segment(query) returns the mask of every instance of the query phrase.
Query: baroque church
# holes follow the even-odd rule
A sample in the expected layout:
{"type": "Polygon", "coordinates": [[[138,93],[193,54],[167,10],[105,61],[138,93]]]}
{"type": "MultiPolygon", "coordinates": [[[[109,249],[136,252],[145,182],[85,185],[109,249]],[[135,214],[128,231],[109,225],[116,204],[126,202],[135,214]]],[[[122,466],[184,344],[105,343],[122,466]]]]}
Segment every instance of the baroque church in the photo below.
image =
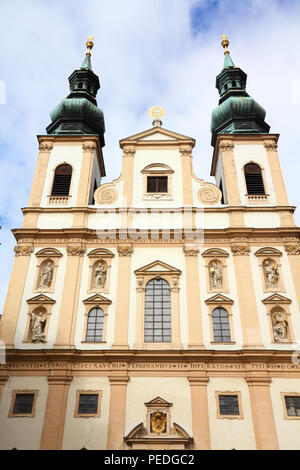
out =
{"type": "Polygon", "coordinates": [[[300,341],[300,232],[293,219],[294,207],[289,205],[277,150],[278,134],[273,134],[265,120],[265,111],[246,91],[247,74],[234,64],[229,52],[227,36],[223,36],[224,67],[215,80],[220,102],[211,114],[212,151],[211,173],[216,184],[198,178],[193,171],[194,138],[163,128],[163,108],[152,107],[150,113],[154,120],[151,128],[120,140],[123,162],[120,178],[105,184],[104,117],[95,100],[101,84],[91,65],[92,38],[88,39],[84,62],[69,76],[70,94],[51,112],[51,122],[44,135],[38,135],[39,149],[36,170],[27,207],[23,208],[24,226],[12,231],[16,240],[15,258],[0,326],[0,338],[5,344],[5,363],[0,364],[0,449],[152,449],[161,450],[300,449],[300,357],[298,353],[300,341]]]}

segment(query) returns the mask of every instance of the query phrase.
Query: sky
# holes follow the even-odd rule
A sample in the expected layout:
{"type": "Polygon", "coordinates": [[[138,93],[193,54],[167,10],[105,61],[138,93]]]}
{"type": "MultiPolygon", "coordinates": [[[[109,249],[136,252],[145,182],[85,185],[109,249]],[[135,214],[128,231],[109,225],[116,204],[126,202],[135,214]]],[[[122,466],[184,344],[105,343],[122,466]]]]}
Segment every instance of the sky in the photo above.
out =
{"type": "MultiPolygon", "coordinates": [[[[107,177],[101,182],[108,182],[118,177],[121,170],[121,152],[118,140],[151,127],[152,123],[147,113],[150,107],[156,105],[164,107],[166,114],[163,120],[163,127],[195,138],[197,143],[193,153],[195,174],[203,180],[215,182],[210,175],[212,153],[210,129],[211,112],[218,102],[218,93],[215,87],[215,77],[222,70],[224,57],[220,38],[222,34],[228,34],[230,42],[229,50],[235,64],[248,74],[247,91],[266,111],[266,121],[271,127],[270,133],[280,133],[279,156],[291,206],[300,206],[299,176],[300,168],[300,133],[298,127],[300,104],[300,0],[86,0],[82,2],[71,0],[0,0],[0,225],[0,314],[4,302],[14,257],[13,247],[16,243],[10,229],[21,227],[23,218],[21,208],[27,205],[38,154],[37,135],[46,134],[45,129],[50,123],[50,112],[69,92],[67,77],[82,64],[85,54],[85,41],[92,34],[95,38],[95,45],[92,51],[92,67],[100,79],[101,87],[97,97],[98,105],[104,112],[106,126],[104,156],[107,177]]],[[[295,214],[296,223],[300,226],[300,208],[295,214]]]]}

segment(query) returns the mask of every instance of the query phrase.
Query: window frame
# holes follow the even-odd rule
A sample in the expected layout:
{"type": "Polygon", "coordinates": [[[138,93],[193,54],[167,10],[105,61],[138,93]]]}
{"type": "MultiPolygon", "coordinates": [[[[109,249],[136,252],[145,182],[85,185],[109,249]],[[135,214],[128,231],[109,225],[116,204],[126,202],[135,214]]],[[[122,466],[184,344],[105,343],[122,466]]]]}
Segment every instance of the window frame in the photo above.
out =
{"type": "Polygon", "coordinates": [[[217,419],[244,419],[244,413],[243,415],[241,396],[241,391],[215,391],[216,403],[217,419]],[[220,396],[236,396],[238,401],[238,409],[239,413],[237,414],[232,415],[228,414],[221,414],[220,405],[220,396]]]}
{"type": "Polygon", "coordinates": [[[73,174],[74,170],[72,165],[71,164],[67,162],[62,162],[64,163],[59,163],[54,169],[50,193],[49,197],[68,197],[68,199],[71,195],[71,186],[73,178],[73,174]],[[66,166],[70,167],[71,170],[70,179],[68,191],[68,194],[53,194],[53,190],[54,186],[56,173],[58,168],[62,166],[66,166]]]}
{"type": "Polygon", "coordinates": [[[99,294],[95,294],[88,298],[83,301],[84,306],[85,310],[84,315],[84,321],[83,334],[82,338],[81,343],[84,343],[88,345],[97,344],[105,344],[106,342],[107,321],[108,315],[108,309],[112,302],[112,301],[99,294]],[[89,312],[94,308],[100,308],[104,312],[103,323],[102,341],[86,341],[86,337],[88,322],[88,318],[89,312]]]}
{"type": "Polygon", "coordinates": [[[300,415],[298,416],[294,416],[288,415],[287,410],[286,404],[285,397],[289,397],[291,396],[299,398],[300,401],[300,392],[281,392],[281,396],[283,404],[283,409],[284,419],[289,420],[300,420],[300,415]]]}
{"type": "Polygon", "coordinates": [[[143,176],[143,200],[153,200],[158,199],[169,200],[173,200],[173,184],[172,177],[175,171],[172,168],[165,164],[158,163],[154,163],[145,167],[141,172],[143,176]],[[148,177],[167,177],[167,192],[148,192],[148,177]]]}
{"type": "Polygon", "coordinates": [[[76,399],[74,415],[75,418],[99,418],[101,415],[101,406],[102,390],[77,390],[76,393],[76,399]],[[96,413],[79,413],[79,409],[80,397],[82,395],[98,395],[97,409],[96,413]]]}
{"type": "Polygon", "coordinates": [[[9,410],[8,417],[11,418],[34,418],[35,416],[36,404],[38,394],[38,390],[13,390],[12,393],[11,405],[9,410]],[[23,395],[28,394],[32,394],[33,396],[33,401],[32,406],[31,413],[13,413],[14,409],[17,395],[23,395]]]}

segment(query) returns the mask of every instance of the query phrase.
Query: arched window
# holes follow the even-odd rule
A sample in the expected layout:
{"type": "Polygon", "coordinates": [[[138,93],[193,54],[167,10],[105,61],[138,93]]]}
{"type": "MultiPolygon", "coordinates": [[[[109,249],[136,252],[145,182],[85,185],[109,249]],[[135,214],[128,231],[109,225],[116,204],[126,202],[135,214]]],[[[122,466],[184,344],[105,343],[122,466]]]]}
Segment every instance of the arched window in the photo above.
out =
{"type": "Polygon", "coordinates": [[[86,341],[89,342],[101,342],[103,337],[104,311],[100,308],[92,308],[89,313],[88,315],[86,335],[86,341]]]}
{"type": "Polygon", "coordinates": [[[145,342],[171,342],[171,302],[170,287],[167,281],[159,278],[157,279],[153,279],[148,282],[146,286],[145,299],[145,342]]]}
{"type": "Polygon", "coordinates": [[[54,196],[68,196],[69,192],[72,174],[72,168],[70,165],[66,164],[62,164],[57,167],[55,171],[54,179],[52,189],[51,195],[54,196]]]}
{"type": "Polygon", "coordinates": [[[260,166],[254,163],[250,163],[246,165],[245,164],[244,170],[247,189],[248,196],[249,195],[254,195],[265,194],[265,190],[260,166]]]}
{"type": "Polygon", "coordinates": [[[214,341],[217,342],[231,342],[230,329],[228,314],[226,310],[222,308],[217,308],[213,311],[212,315],[213,323],[213,327],[214,341]]]}

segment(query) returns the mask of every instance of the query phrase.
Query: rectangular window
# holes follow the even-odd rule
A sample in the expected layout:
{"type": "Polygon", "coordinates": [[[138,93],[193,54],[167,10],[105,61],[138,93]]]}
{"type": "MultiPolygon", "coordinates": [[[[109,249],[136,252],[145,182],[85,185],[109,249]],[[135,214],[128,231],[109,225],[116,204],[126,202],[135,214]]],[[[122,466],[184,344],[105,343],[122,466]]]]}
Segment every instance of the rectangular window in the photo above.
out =
{"type": "Polygon", "coordinates": [[[168,177],[166,176],[148,176],[147,179],[147,192],[150,193],[156,193],[154,192],[163,193],[167,193],[168,191],[168,177]]]}
{"type": "Polygon", "coordinates": [[[77,391],[77,398],[74,417],[100,417],[100,402],[102,391],[77,391]]]}
{"type": "Polygon", "coordinates": [[[285,396],[285,403],[288,417],[289,416],[293,416],[297,417],[298,415],[300,418],[300,396],[285,396]]]}
{"type": "Polygon", "coordinates": [[[236,395],[219,395],[219,403],[220,415],[239,415],[239,409],[238,396],[236,395]]]}
{"type": "Polygon", "coordinates": [[[7,417],[34,417],[35,411],[35,406],[38,393],[38,390],[31,391],[33,390],[14,390],[12,393],[12,397],[11,406],[7,417]]]}
{"type": "Polygon", "coordinates": [[[27,394],[21,394],[17,393],[15,397],[15,401],[13,410],[13,414],[32,414],[33,405],[34,399],[34,394],[25,393],[27,394]]]}

